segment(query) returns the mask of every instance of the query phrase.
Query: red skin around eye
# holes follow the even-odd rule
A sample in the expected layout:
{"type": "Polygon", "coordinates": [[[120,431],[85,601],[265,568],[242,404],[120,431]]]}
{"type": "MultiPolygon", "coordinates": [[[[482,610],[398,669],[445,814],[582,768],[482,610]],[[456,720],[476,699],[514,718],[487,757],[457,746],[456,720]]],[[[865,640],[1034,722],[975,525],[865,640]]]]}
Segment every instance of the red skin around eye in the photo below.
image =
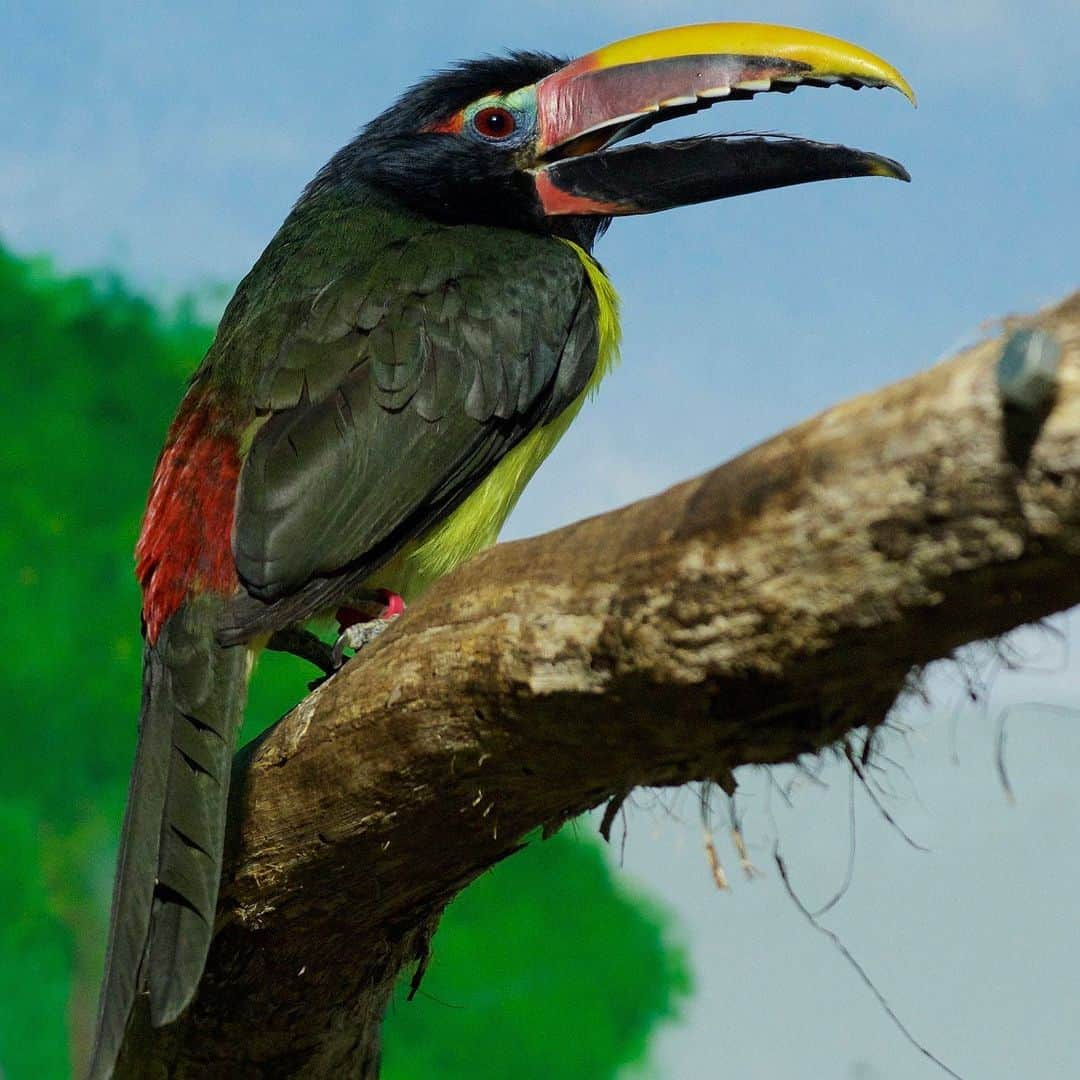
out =
{"type": "MultiPolygon", "coordinates": [[[[421,130],[431,133],[460,134],[465,126],[465,110],[463,109],[452,116],[429,125],[421,130]]],[[[489,91],[489,96],[496,96],[504,92],[499,88],[494,88],[489,91]]]]}
{"type": "Polygon", "coordinates": [[[464,110],[448,118],[427,126],[423,130],[427,132],[434,133],[460,134],[464,126],[464,110]]]}

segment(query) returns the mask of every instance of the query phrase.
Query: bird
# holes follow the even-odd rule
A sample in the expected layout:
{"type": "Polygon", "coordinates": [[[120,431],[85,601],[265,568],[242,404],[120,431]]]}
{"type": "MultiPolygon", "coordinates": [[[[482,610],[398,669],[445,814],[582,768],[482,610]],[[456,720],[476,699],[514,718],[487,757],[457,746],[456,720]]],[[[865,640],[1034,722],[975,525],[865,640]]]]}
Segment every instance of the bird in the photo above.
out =
{"type": "Polygon", "coordinates": [[[805,85],[894,88],[915,103],[910,85],[890,63],[856,46],[815,32],[761,24],[711,23],[639,34],[569,61],[544,52],[514,52],[456,64],[414,85],[319,170],[227,305],[212,344],[190,381],[155,467],[135,555],[142,592],[143,684],[137,742],[120,842],[90,1077],[112,1076],[136,999],[145,994],[152,1025],[174,1023],[196,994],[213,935],[231,763],[254,656],[281,635],[336,612],[347,644],[358,645],[462,561],[493,543],[522,490],[616,361],[619,345],[618,296],[592,250],[613,219],[818,180],[863,176],[910,180],[903,166],[881,155],[789,136],[703,135],[657,143],[625,141],[658,123],[724,102],[805,85]]]}

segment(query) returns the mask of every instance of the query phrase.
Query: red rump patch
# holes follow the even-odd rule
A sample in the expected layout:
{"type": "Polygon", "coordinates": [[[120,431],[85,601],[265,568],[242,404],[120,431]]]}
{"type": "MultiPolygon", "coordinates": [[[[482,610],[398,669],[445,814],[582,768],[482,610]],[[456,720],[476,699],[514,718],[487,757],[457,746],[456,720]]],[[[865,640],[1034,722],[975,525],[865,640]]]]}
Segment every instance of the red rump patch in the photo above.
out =
{"type": "Polygon", "coordinates": [[[170,428],[152,480],[146,511],[136,549],[136,574],[143,591],[143,621],[148,642],[155,643],[163,624],[192,592],[233,593],[238,583],[231,546],[235,496],[241,464],[235,439],[222,433],[217,411],[202,395],[187,398],[170,428]]]}

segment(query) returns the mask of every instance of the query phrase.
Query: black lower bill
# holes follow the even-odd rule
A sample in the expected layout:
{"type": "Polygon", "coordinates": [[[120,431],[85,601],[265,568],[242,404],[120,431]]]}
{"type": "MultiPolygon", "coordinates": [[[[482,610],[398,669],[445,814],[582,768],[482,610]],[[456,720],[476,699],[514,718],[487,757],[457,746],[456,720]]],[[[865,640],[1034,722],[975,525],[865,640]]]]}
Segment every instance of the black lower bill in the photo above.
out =
{"type": "Polygon", "coordinates": [[[541,171],[545,179],[537,185],[547,213],[644,214],[763,190],[830,179],[877,175],[909,182],[910,176],[900,163],[874,153],[787,136],[753,137],[703,136],[655,144],[636,144],[553,162],[541,171]]]}

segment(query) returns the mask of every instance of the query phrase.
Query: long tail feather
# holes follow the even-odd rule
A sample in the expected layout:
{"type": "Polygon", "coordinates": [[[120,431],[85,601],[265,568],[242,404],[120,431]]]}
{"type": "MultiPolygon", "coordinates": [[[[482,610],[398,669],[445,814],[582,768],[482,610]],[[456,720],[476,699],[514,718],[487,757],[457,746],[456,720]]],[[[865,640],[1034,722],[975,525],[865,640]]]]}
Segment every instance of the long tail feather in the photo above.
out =
{"type": "Polygon", "coordinates": [[[231,760],[246,694],[247,658],[244,647],[221,648],[214,639],[219,602],[207,596],[179,609],[166,623],[156,643],[145,648],[143,695],[139,732],[116,873],[108,945],[90,1080],[107,1080],[112,1075],[136,995],[149,988],[151,1020],[156,1027],[174,1021],[194,996],[210,946],[220,877],[231,760]]]}

